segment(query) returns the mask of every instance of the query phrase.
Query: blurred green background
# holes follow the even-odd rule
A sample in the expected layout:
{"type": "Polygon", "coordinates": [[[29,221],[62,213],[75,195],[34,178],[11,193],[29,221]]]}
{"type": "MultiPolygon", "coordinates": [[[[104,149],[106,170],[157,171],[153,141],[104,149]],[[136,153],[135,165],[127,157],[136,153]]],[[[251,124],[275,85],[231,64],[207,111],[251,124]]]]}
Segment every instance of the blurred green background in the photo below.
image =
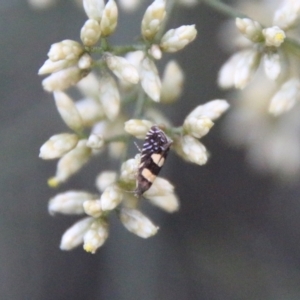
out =
{"type": "MultiPolygon", "coordinates": [[[[240,300],[300,300],[300,210],[299,183],[293,186],[284,187],[274,180],[254,173],[245,163],[242,151],[231,149],[222,137],[222,120],[217,122],[210,134],[202,140],[212,154],[208,165],[201,167],[186,163],[171,153],[162,174],[175,184],[177,192],[181,200],[181,210],[172,216],[146,205],[143,209],[160,227],[159,233],[147,241],[128,233],[117,220],[113,217],[108,242],[94,255],[85,253],[81,247],[71,252],[61,252],[58,247],[61,235],[78,218],[63,216],[50,217],[47,211],[47,202],[55,193],[72,188],[95,190],[94,183],[95,174],[109,167],[109,160],[102,158],[90,164],[58,190],[51,190],[47,185],[47,179],[54,174],[55,162],[42,161],[38,158],[39,148],[51,135],[67,130],[57,112],[51,95],[43,91],[37,71],[46,59],[46,55],[51,44],[67,38],[78,40],[80,29],[86,18],[82,10],[71,1],[60,0],[53,8],[42,11],[32,10],[26,1],[16,0],[12,1],[2,0],[0,4],[0,74],[1,123],[0,134],[0,192],[0,299],[9,300],[97,299],[122,300],[139,299],[146,300],[163,299],[240,300]]],[[[169,59],[176,58],[186,73],[186,81],[184,93],[180,101],[166,110],[175,125],[181,124],[187,114],[197,105],[212,99],[226,97],[216,86],[216,73],[226,57],[219,47],[216,36],[224,18],[210,9],[201,6],[193,9],[180,9],[173,14],[168,28],[195,23],[198,30],[198,39],[180,53],[166,56],[161,66],[169,59]]],[[[111,40],[117,44],[128,44],[139,35],[139,26],[145,6],[141,10],[130,14],[120,11],[120,22],[116,33],[111,40]]]]}

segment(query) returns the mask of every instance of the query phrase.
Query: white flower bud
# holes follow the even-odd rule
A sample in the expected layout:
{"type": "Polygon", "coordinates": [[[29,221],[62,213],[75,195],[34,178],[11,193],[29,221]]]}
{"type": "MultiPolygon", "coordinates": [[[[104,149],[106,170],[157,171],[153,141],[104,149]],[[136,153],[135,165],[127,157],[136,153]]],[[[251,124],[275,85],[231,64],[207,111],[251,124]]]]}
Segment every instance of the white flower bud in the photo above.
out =
{"type": "Polygon", "coordinates": [[[182,70],[177,62],[173,60],[172,60],[167,63],[167,64],[165,68],[162,81],[161,96],[161,103],[165,103],[168,104],[172,103],[179,98],[182,92],[184,80],[184,75],[182,70]]]}
{"type": "Polygon", "coordinates": [[[153,183],[149,190],[148,190],[144,193],[144,197],[148,199],[152,204],[170,213],[177,211],[179,208],[179,201],[177,197],[174,193],[174,187],[170,182],[165,179],[158,177],[157,177],[153,183]]]}
{"type": "Polygon", "coordinates": [[[123,198],[123,195],[121,191],[118,187],[118,186],[114,184],[112,185],[111,185],[106,188],[101,196],[100,200],[101,204],[101,207],[103,211],[112,210],[118,206],[121,202],[123,198]]]}
{"type": "Polygon", "coordinates": [[[167,31],[163,36],[161,40],[160,46],[163,51],[168,52],[176,52],[182,49],[196,38],[197,32],[195,25],[183,25],[178,28],[167,31]]]}
{"type": "Polygon", "coordinates": [[[162,58],[162,52],[160,48],[157,44],[153,44],[148,51],[148,52],[154,59],[158,60],[162,58]]]}
{"type": "Polygon", "coordinates": [[[145,113],[145,118],[152,120],[154,124],[164,124],[165,127],[171,127],[173,126],[169,119],[161,112],[163,111],[153,108],[149,107],[145,113]]]}
{"type": "Polygon", "coordinates": [[[191,135],[196,138],[200,138],[204,136],[208,133],[210,129],[214,124],[210,119],[204,116],[202,117],[187,117],[184,122],[183,126],[185,133],[191,135]]]}
{"type": "Polygon", "coordinates": [[[161,82],[158,73],[158,71],[153,61],[147,57],[145,57],[142,62],[141,65],[141,84],[145,92],[150,98],[156,102],[159,102],[160,98],[161,86],[161,82]]]}
{"type": "Polygon", "coordinates": [[[99,90],[99,80],[98,76],[94,73],[90,72],[88,75],[78,82],[76,86],[82,94],[89,98],[91,98],[97,100],[98,100],[99,90]]]}
{"type": "Polygon", "coordinates": [[[87,70],[82,70],[77,67],[79,66],[74,66],[63,69],[54,73],[47,77],[42,81],[43,88],[47,91],[49,92],[58,91],[64,90],[75,84],[81,79],[87,75],[89,73],[85,71],[87,70]]]}
{"type": "Polygon", "coordinates": [[[139,0],[119,0],[119,2],[118,2],[120,6],[124,11],[128,12],[132,12],[136,10],[137,10],[137,9],[141,3],[141,1],[139,0]]]}
{"type": "Polygon", "coordinates": [[[83,237],[95,219],[91,217],[87,217],[87,218],[82,219],[74,224],[63,234],[60,245],[60,249],[63,250],[70,250],[78,246],[83,243],[83,237]]]}
{"type": "Polygon", "coordinates": [[[274,115],[277,116],[283,113],[288,111],[295,105],[296,101],[300,101],[300,80],[295,78],[292,78],[283,84],[276,94],[272,97],[271,102],[269,108],[269,112],[274,115]]]}
{"type": "Polygon", "coordinates": [[[98,175],[96,179],[96,186],[98,189],[98,190],[103,192],[107,187],[111,185],[115,182],[116,182],[117,178],[117,173],[114,171],[104,171],[98,175]]]}
{"type": "Polygon", "coordinates": [[[94,254],[98,248],[102,246],[106,240],[108,236],[108,225],[104,220],[100,219],[98,219],[93,222],[90,227],[85,234],[83,240],[83,247],[85,251],[94,254]]]}
{"type": "Polygon", "coordinates": [[[156,234],[159,228],[152,223],[148,218],[139,211],[134,209],[124,208],[122,208],[120,212],[120,219],[123,224],[127,230],[143,238],[148,238],[156,234]]]}
{"type": "Polygon", "coordinates": [[[281,1],[283,2],[281,6],[275,11],[273,21],[273,25],[277,25],[278,26],[284,30],[294,27],[299,19],[300,15],[300,2],[297,0],[291,0],[289,1],[281,1]]]}
{"type": "Polygon", "coordinates": [[[114,0],[109,0],[105,6],[102,16],[101,23],[100,22],[102,36],[106,37],[107,36],[111,35],[115,30],[117,25],[118,17],[118,9],[116,4],[114,0]]]}
{"type": "Polygon", "coordinates": [[[83,46],[79,43],[75,41],[71,40],[63,40],[63,41],[56,43],[52,44],[48,53],[48,56],[51,61],[56,62],[54,61],[65,60],[72,60],[70,61],[76,60],[81,56],[84,51],[84,50],[83,46]]]}
{"type": "Polygon", "coordinates": [[[189,114],[187,118],[195,117],[197,118],[206,117],[210,119],[211,120],[215,120],[219,118],[229,107],[229,103],[225,100],[217,99],[208,102],[204,104],[198,106],[189,114]]]}
{"type": "Polygon", "coordinates": [[[281,70],[281,63],[279,54],[277,53],[269,52],[271,53],[265,53],[263,57],[263,60],[264,70],[267,77],[272,80],[276,80],[280,74],[281,70]]]}
{"type": "Polygon", "coordinates": [[[208,157],[207,156],[207,152],[205,146],[193,137],[188,135],[186,135],[182,137],[179,145],[175,147],[176,152],[186,160],[199,165],[204,165],[207,161],[208,157]]]}
{"type": "Polygon", "coordinates": [[[49,59],[47,60],[46,60],[40,69],[39,68],[38,74],[41,75],[52,73],[68,68],[76,64],[77,62],[77,60],[73,61],[67,60],[61,60],[53,62],[53,61],[49,59]]]}
{"type": "Polygon", "coordinates": [[[218,84],[221,88],[226,89],[228,89],[234,87],[235,82],[234,84],[235,73],[237,66],[238,62],[241,60],[244,55],[244,51],[241,51],[234,54],[224,63],[219,71],[218,76],[218,84]]]}
{"type": "Polygon", "coordinates": [[[74,103],[70,97],[65,93],[63,92],[57,91],[53,93],[57,109],[63,120],[69,128],[70,128],[75,131],[79,132],[83,130],[83,126],[81,118],[79,113],[74,103]]]}
{"type": "Polygon", "coordinates": [[[61,157],[63,155],[74,148],[77,144],[78,140],[78,136],[75,134],[66,133],[62,133],[53,136],[41,146],[40,150],[39,157],[43,159],[53,159],[61,157]]]}
{"type": "Polygon", "coordinates": [[[82,121],[84,127],[90,127],[92,126],[101,120],[105,117],[105,114],[103,108],[101,104],[98,100],[94,100],[89,98],[85,99],[83,99],[79,101],[76,101],[75,105],[77,110],[78,111],[82,121]]]}
{"type": "Polygon", "coordinates": [[[83,0],[83,3],[84,9],[89,19],[100,21],[101,19],[104,7],[104,1],[102,0],[83,0]]]}
{"type": "Polygon", "coordinates": [[[145,53],[143,51],[140,50],[136,51],[130,52],[125,55],[125,59],[138,70],[140,67],[140,65],[145,56],[145,53]]]}
{"type": "Polygon", "coordinates": [[[94,149],[101,149],[104,145],[104,141],[103,137],[96,134],[91,133],[89,137],[86,145],[91,148],[94,149]]]}
{"type": "Polygon", "coordinates": [[[139,139],[144,139],[147,133],[150,129],[153,124],[153,123],[147,120],[131,119],[127,121],[126,120],[124,128],[125,130],[125,131],[139,139]]]}
{"type": "Polygon", "coordinates": [[[93,61],[92,57],[87,53],[86,53],[82,55],[78,61],[78,67],[83,70],[88,69],[90,69],[92,65],[93,61]]]}
{"type": "Polygon", "coordinates": [[[101,204],[100,200],[86,200],[88,201],[84,201],[83,206],[82,204],[83,209],[86,214],[95,218],[97,218],[102,215],[103,211],[102,212],[101,204]]]}
{"type": "Polygon", "coordinates": [[[274,27],[264,28],[262,32],[265,38],[265,42],[266,46],[270,46],[279,47],[284,41],[286,37],[285,32],[277,26],[272,26],[274,27]]]}
{"type": "Polygon", "coordinates": [[[260,54],[254,50],[250,49],[252,50],[246,50],[242,52],[243,54],[240,58],[236,65],[236,67],[234,71],[234,86],[239,89],[242,89],[246,87],[246,86],[252,78],[252,77],[258,66],[260,59],[260,54]]]}
{"type": "Polygon", "coordinates": [[[82,41],[84,45],[90,47],[90,46],[94,46],[98,41],[101,35],[101,30],[100,25],[98,21],[92,19],[88,19],[85,23],[81,29],[80,36],[82,41]]]}
{"type": "Polygon", "coordinates": [[[256,21],[252,20],[248,18],[236,18],[236,25],[239,30],[244,36],[250,40],[255,43],[260,42],[263,40],[262,30],[262,26],[256,21]]]}
{"type": "Polygon", "coordinates": [[[152,4],[148,6],[143,17],[141,25],[141,31],[144,38],[144,39],[149,40],[149,41],[153,39],[158,32],[162,23],[162,22],[166,15],[166,4],[164,0],[155,0],[152,4]]]}
{"type": "Polygon", "coordinates": [[[70,214],[84,214],[83,203],[88,200],[94,199],[95,195],[82,191],[66,191],[68,192],[61,193],[50,199],[48,206],[48,210],[51,215],[54,215],[55,213],[70,214]]]}
{"type": "Polygon", "coordinates": [[[137,175],[138,167],[140,163],[140,154],[137,154],[135,157],[126,161],[122,164],[121,169],[120,180],[121,180],[127,183],[135,182],[136,180],[137,175]]]}
{"type": "Polygon", "coordinates": [[[44,10],[48,9],[56,4],[56,2],[52,0],[29,0],[27,1],[31,8],[38,10],[44,10]]]}
{"type": "Polygon", "coordinates": [[[86,146],[86,140],[82,140],[78,142],[77,146],[66,154],[58,161],[56,173],[55,177],[51,179],[50,180],[49,184],[53,186],[57,185],[62,182],[64,182],[70,177],[81,169],[88,161],[91,155],[91,150],[90,148],[86,146]]]}
{"type": "Polygon", "coordinates": [[[109,54],[105,55],[105,60],[109,69],[119,78],[122,80],[124,80],[133,84],[137,84],[139,80],[139,75],[137,69],[124,58],[122,57],[116,56],[109,54]]]}
{"type": "Polygon", "coordinates": [[[101,103],[102,103],[103,109],[108,119],[113,120],[118,116],[120,108],[120,96],[118,88],[116,83],[114,79],[110,76],[104,76],[106,77],[101,77],[99,84],[100,84],[99,95],[101,103]]]}

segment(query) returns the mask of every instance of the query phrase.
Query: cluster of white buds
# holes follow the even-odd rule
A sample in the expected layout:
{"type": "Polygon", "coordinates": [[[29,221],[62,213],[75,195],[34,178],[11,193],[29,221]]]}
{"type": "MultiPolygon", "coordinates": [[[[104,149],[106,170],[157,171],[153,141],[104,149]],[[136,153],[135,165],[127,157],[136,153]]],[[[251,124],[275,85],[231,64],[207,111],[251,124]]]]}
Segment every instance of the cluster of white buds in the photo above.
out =
{"type": "Polygon", "coordinates": [[[201,142],[197,140],[207,134],[213,125],[213,121],[220,117],[229,107],[228,101],[217,99],[219,100],[213,100],[202,105],[197,106],[185,119],[183,125],[183,135],[175,141],[175,151],[182,157],[186,160],[197,164],[202,165],[206,163],[208,158],[207,152],[205,146],[201,142]]]}
{"type": "Polygon", "coordinates": [[[240,51],[232,55],[222,67],[219,72],[218,81],[219,85],[223,88],[230,88],[234,87],[238,89],[242,89],[246,87],[251,80],[259,65],[262,58],[263,58],[265,73],[268,78],[272,80],[278,79],[282,69],[281,64],[283,63],[279,54],[279,50],[284,42],[286,37],[285,31],[276,25],[274,26],[263,28],[259,22],[248,18],[236,18],[236,25],[241,34],[250,41],[250,48],[240,50],[240,51]]]}
{"type": "MultiPolygon", "coordinates": [[[[51,137],[40,149],[40,157],[44,159],[58,159],[56,173],[48,182],[51,187],[56,187],[65,182],[93,158],[107,148],[108,155],[122,162],[119,171],[109,170],[101,172],[96,179],[97,194],[73,190],[56,195],[49,202],[49,210],[51,214],[60,213],[64,214],[87,215],[67,230],[63,235],[60,247],[64,250],[69,250],[81,244],[87,252],[93,253],[104,244],[108,236],[109,218],[115,211],[126,229],[145,239],[156,234],[158,227],[138,209],[140,202],[135,191],[138,186],[138,175],[141,165],[141,153],[128,160],[126,156],[131,135],[142,140],[154,125],[162,127],[174,142],[174,150],[186,160],[202,165],[208,160],[205,147],[197,140],[208,133],[214,122],[229,107],[225,100],[216,100],[199,106],[189,114],[180,128],[173,128],[170,122],[159,109],[152,107],[158,102],[170,104],[177,100],[182,92],[184,78],[183,71],[175,60],[168,61],[161,78],[156,63],[165,52],[175,52],[182,49],[196,38],[197,32],[194,25],[184,25],[174,29],[164,31],[167,4],[165,0],[155,0],[147,7],[141,22],[141,40],[139,45],[122,47],[113,47],[107,37],[114,33],[118,20],[118,9],[114,0],[83,0],[83,6],[88,18],[82,27],[80,33],[81,43],[67,40],[52,45],[48,54],[49,58],[39,70],[39,74],[52,74],[43,81],[44,89],[52,92],[58,112],[68,128],[73,132],[60,133],[51,137]],[[75,100],[64,91],[73,85],[83,94],[83,99],[75,100]],[[99,76],[90,71],[94,68],[100,68],[99,76]],[[92,55],[100,54],[100,60],[93,60],[92,55]],[[135,109],[130,118],[130,109],[135,102],[135,109]]],[[[168,180],[152,175],[153,181],[147,190],[141,195],[154,205],[170,213],[179,210],[179,201],[173,186],[168,180]]],[[[156,161],[161,168],[166,158],[156,161]]],[[[157,160],[158,154],[152,157],[157,160]]]]}

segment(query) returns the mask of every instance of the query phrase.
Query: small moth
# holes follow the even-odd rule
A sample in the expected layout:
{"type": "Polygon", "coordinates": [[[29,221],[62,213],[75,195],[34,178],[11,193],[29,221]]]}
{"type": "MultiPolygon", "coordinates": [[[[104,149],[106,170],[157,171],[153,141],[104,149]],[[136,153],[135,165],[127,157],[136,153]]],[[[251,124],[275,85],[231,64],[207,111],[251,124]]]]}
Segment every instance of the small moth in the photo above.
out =
{"type": "Polygon", "coordinates": [[[173,141],[169,138],[166,135],[157,125],[153,125],[150,129],[147,134],[141,152],[141,158],[138,170],[137,179],[137,186],[134,192],[136,197],[139,197],[150,188],[161,169],[164,163],[168,153],[171,145],[173,141]]]}

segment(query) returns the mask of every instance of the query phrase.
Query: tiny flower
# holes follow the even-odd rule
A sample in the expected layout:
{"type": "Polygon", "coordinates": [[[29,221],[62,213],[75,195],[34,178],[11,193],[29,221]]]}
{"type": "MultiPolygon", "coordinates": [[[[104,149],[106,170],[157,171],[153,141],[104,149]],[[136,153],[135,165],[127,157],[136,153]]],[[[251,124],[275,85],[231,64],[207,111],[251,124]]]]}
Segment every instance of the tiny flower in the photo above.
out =
{"type": "Polygon", "coordinates": [[[99,93],[100,100],[103,107],[103,109],[108,119],[113,120],[118,116],[120,109],[120,96],[118,88],[116,83],[114,79],[110,76],[102,76],[99,83],[100,84],[99,93]]]}
{"type": "Polygon", "coordinates": [[[274,27],[264,28],[262,32],[265,38],[265,42],[267,46],[271,46],[278,47],[284,42],[286,36],[284,31],[277,26],[272,26],[274,27]]]}
{"type": "Polygon", "coordinates": [[[248,18],[236,18],[236,25],[239,30],[244,36],[250,40],[255,43],[260,42],[263,40],[262,30],[262,26],[256,21],[252,20],[248,18]]]}
{"type": "Polygon", "coordinates": [[[106,54],[105,59],[106,62],[108,67],[116,76],[122,80],[124,80],[133,84],[137,84],[139,80],[139,75],[137,69],[124,58],[123,57],[115,56],[110,54],[106,54]]]}
{"type": "Polygon", "coordinates": [[[174,102],[175,100],[179,98],[182,92],[184,79],[184,75],[182,70],[176,61],[172,60],[167,63],[167,64],[165,68],[162,81],[161,96],[161,102],[164,103],[169,104],[174,102]]]}
{"type": "Polygon", "coordinates": [[[96,134],[91,133],[89,137],[86,145],[91,148],[94,149],[101,149],[104,145],[104,141],[103,137],[96,134]]]}
{"type": "Polygon", "coordinates": [[[103,211],[111,210],[117,207],[121,202],[123,198],[123,195],[121,191],[118,187],[117,185],[113,184],[106,188],[101,196],[100,200],[101,204],[101,207],[103,211]]]}
{"type": "Polygon", "coordinates": [[[156,102],[159,102],[160,98],[161,86],[161,82],[158,73],[158,71],[153,61],[147,57],[145,57],[142,62],[141,65],[141,84],[145,92],[150,98],[156,102]]]}
{"type": "Polygon", "coordinates": [[[91,225],[84,235],[83,240],[83,247],[85,251],[94,254],[98,248],[102,246],[106,240],[108,236],[108,225],[105,221],[101,219],[96,219],[91,225]]]}
{"type": "Polygon", "coordinates": [[[300,82],[297,78],[292,78],[283,84],[277,93],[272,97],[271,102],[269,108],[269,112],[274,115],[277,116],[283,113],[288,111],[295,105],[296,101],[300,101],[300,82]]]}
{"type": "Polygon", "coordinates": [[[82,41],[84,45],[90,47],[90,46],[94,46],[98,41],[101,35],[101,30],[100,25],[98,21],[92,19],[88,19],[85,23],[81,29],[80,36],[82,41]]]}
{"type": "Polygon", "coordinates": [[[181,138],[179,145],[176,145],[175,148],[176,152],[186,160],[199,165],[204,165],[207,161],[208,157],[207,156],[207,152],[205,146],[196,139],[194,137],[187,135],[186,135],[181,138]]]}
{"type": "Polygon", "coordinates": [[[163,51],[168,52],[176,52],[182,49],[196,38],[197,32],[195,25],[183,25],[178,28],[167,31],[163,36],[161,40],[160,46],[163,51]]]}
{"type": "Polygon", "coordinates": [[[174,187],[170,182],[165,179],[158,177],[157,177],[153,183],[150,189],[148,190],[144,193],[144,197],[148,199],[152,204],[170,213],[177,211],[179,208],[179,201],[177,197],[174,193],[174,187]]]}
{"type": "Polygon", "coordinates": [[[117,178],[117,173],[114,171],[104,171],[98,175],[96,179],[96,186],[99,190],[103,192],[107,187],[111,185],[115,182],[116,182],[117,178]]]}
{"type": "MultiPolygon", "coordinates": [[[[78,142],[77,146],[66,154],[58,161],[56,173],[55,177],[54,177],[57,184],[63,182],[64,182],[70,177],[81,169],[88,161],[91,155],[91,150],[90,148],[86,146],[86,140],[82,140],[78,142]]],[[[54,183],[54,179],[52,179],[53,181],[54,183]]]]}
{"type": "Polygon", "coordinates": [[[117,25],[118,17],[118,9],[116,4],[114,0],[109,0],[105,6],[102,16],[101,23],[100,22],[102,36],[108,36],[112,34],[115,30],[117,25]]]}
{"type": "Polygon", "coordinates": [[[83,70],[88,69],[90,69],[92,66],[93,60],[91,56],[87,53],[86,53],[82,55],[78,61],[78,64],[77,64],[79,68],[83,70]]]}
{"type": "Polygon", "coordinates": [[[100,21],[101,19],[104,7],[104,1],[102,0],[83,0],[83,6],[86,13],[89,19],[94,19],[92,20],[100,21]]]}
{"type": "Polygon", "coordinates": [[[225,100],[217,99],[208,102],[204,104],[197,106],[188,116],[188,118],[193,117],[199,118],[203,117],[207,117],[211,120],[215,120],[219,118],[229,107],[229,103],[225,100]]]}
{"type": "Polygon", "coordinates": [[[122,164],[121,169],[120,180],[125,182],[128,183],[135,182],[136,180],[137,172],[140,161],[140,156],[139,154],[135,156],[135,158],[130,159],[126,161],[122,164]]]}
{"type": "Polygon", "coordinates": [[[103,211],[102,212],[101,202],[98,200],[86,200],[88,201],[84,201],[83,205],[82,203],[82,208],[86,214],[95,218],[97,218],[102,215],[103,211]]]}
{"type": "Polygon", "coordinates": [[[77,100],[75,104],[77,111],[78,111],[82,121],[83,126],[87,127],[91,127],[92,126],[101,120],[105,117],[105,114],[102,106],[100,102],[100,101],[88,98],[86,98],[78,101],[77,100]]]}
{"type": "Polygon", "coordinates": [[[63,60],[55,61],[55,62],[49,59],[47,60],[46,60],[40,69],[39,68],[38,74],[41,75],[52,73],[68,68],[76,64],[77,62],[77,60],[72,61],[70,60],[63,60]]]}
{"type": "Polygon", "coordinates": [[[126,208],[122,208],[119,215],[121,221],[125,227],[126,229],[142,238],[148,238],[156,234],[159,228],[152,223],[148,218],[139,211],[134,209],[126,208]]]}
{"type": "Polygon", "coordinates": [[[74,148],[77,144],[78,140],[78,136],[75,134],[66,133],[62,133],[53,136],[41,146],[40,150],[39,157],[43,159],[53,159],[61,157],[63,155],[74,148]]]}
{"type": "Polygon", "coordinates": [[[83,46],[79,43],[75,41],[71,40],[63,40],[63,41],[56,43],[52,44],[48,53],[48,56],[51,61],[56,62],[54,61],[65,60],[70,60],[68,61],[77,60],[83,54],[84,50],[83,46]]]}
{"type": "Polygon", "coordinates": [[[149,41],[153,39],[158,32],[162,23],[162,22],[166,15],[166,4],[164,0],[155,0],[152,4],[148,6],[143,17],[141,25],[141,31],[144,38],[144,39],[149,40],[149,41]]]}
{"type": "Polygon", "coordinates": [[[95,195],[82,191],[66,191],[68,192],[61,193],[50,199],[48,206],[48,210],[51,215],[54,215],[55,213],[70,214],[84,214],[83,203],[88,200],[94,199],[95,195]]]}
{"type": "Polygon", "coordinates": [[[265,53],[263,57],[263,61],[264,69],[265,73],[269,79],[274,80],[276,80],[280,74],[281,70],[281,63],[279,54],[277,53],[269,52],[271,53],[265,53]]]}
{"type": "Polygon", "coordinates": [[[83,243],[83,239],[84,235],[87,231],[93,222],[95,218],[89,217],[82,219],[74,224],[63,234],[60,245],[60,249],[63,250],[70,250],[78,246],[83,243]]]}
{"type": "Polygon", "coordinates": [[[158,60],[162,58],[162,52],[160,48],[157,44],[153,44],[148,51],[148,52],[154,59],[158,60]]]}
{"type": "Polygon", "coordinates": [[[124,126],[125,131],[139,139],[144,139],[147,133],[150,129],[153,124],[153,123],[147,120],[132,119],[125,122],[125,128],[124,126]]]}
{"type": "Polygon", "coordinates": [[[202,116],[204,117],[187,117],[184,122],[183,126],[185,133],[191,135],[196,138],[200,138],[207,134],[208,133],[210,129],[214,124],[208,117],[202,116]]]}
{"type": "Polygon", "coordinates": [[[49,92],[65,90],[75,84],[88,74],[87,70],[82,70],[77,67],[79,66],[73,66],[66,68],[51,74],[51,75],[45,78],[42,82],[43,88],[47,91],[49,92]]]}
{"type": "Polygon", "coordinates": [[[57,109],[66,125],[73,130],[79,132],[83,130],[83,126],[81,118],[79,113],[75,105],[72,100],[66,93],[58,91],[57,91],[53,93],[57,109]]]}

